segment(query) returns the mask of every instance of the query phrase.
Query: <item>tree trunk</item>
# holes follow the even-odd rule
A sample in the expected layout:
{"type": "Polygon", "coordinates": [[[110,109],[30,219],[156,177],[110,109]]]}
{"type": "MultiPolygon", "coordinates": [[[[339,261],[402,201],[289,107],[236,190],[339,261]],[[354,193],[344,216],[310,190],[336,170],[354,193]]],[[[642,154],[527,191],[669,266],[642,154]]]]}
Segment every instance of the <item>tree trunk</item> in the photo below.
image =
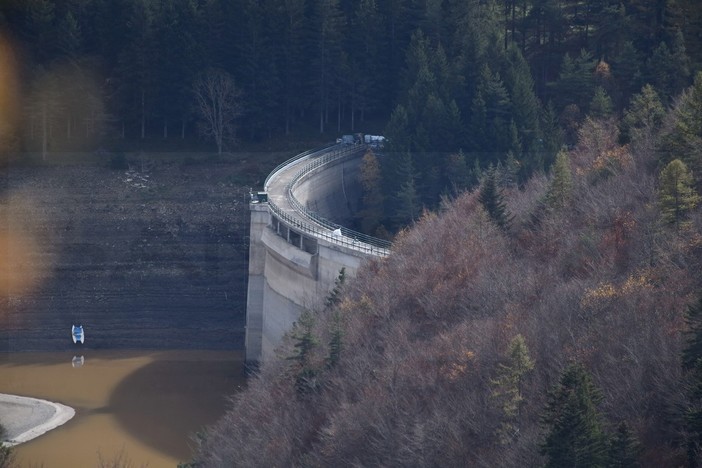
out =
{"type": "Polygon", "coordinates": [[[355,130],[355,108],[353,100],[352,99],[351,106],[351,131],[354,132],[355,130]]]}
{"type": "Polygon", "coordinates": [[[323,99],[319,101],[319,133],[324,133],[324,98],[321,98],[323,99]]]}
{"type": "Polygon", "coordinates": [[[145,92],[146,91],[142,90],[141,95],[141,139],[145,139],[145,92]]]}
{"type": "Polygon", "coordinates": [[[48,112],[45,103],[42,108],[42,160],[46,160],[47,155],[48,151],[48,112]]]}
{"type": "Polygon", "coordinates": [[[163,127],[163,139],[167,139],[168,137],[168,122],[167,118],[164,118],[163,127]]]}

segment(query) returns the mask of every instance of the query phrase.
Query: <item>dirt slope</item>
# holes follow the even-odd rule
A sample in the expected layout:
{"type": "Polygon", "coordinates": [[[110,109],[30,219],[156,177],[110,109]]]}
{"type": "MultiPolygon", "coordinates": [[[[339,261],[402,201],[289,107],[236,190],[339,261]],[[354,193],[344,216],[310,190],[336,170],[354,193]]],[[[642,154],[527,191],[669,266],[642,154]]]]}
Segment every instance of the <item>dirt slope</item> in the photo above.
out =
{"type": "Polygon", "coordinates": [[[181,164],[161,162],[140,170],[116,171],[101,167],[82,165],[11,169],[3,174],[0,205],[0,249],[4,260],[0,277],[0,350],[54,350],[74,346],[70,339],[70,324],[84,324],[87,348],[239,348],[243,346],[247,278],[248,224],[247,190],[233,182],[237,171],[236,163],[181,164]]]}

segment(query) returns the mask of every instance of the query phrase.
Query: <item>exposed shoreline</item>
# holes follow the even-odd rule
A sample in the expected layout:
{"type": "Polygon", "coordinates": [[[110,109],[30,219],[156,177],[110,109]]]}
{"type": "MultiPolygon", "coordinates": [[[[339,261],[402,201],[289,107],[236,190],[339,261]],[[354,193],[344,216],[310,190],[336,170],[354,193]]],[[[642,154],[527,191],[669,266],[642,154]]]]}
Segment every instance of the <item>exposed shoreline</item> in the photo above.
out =
{"type": "Polygon", "coordinates": [[[6,430],[5,439],[1,442],[8,446],[13,446],[36,438],[51,430],[64,424],[75,416],[75,409],[62,404],[40,399],[7,394],[0,394],[0,422],[6,430]]]}

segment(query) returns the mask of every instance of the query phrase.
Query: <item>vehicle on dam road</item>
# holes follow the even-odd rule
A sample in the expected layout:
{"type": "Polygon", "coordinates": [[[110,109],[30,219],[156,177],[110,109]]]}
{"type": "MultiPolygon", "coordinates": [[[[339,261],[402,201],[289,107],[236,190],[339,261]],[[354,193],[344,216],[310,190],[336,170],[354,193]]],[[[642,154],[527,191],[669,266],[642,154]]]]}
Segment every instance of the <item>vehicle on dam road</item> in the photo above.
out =
{"type": "Polygon", "coordinates": [[[82,345],[84,342],[84,332],[82,324],[78,326],[72,325],[72,338],[74,343],[78,343],[79,341],[82,345]]]}

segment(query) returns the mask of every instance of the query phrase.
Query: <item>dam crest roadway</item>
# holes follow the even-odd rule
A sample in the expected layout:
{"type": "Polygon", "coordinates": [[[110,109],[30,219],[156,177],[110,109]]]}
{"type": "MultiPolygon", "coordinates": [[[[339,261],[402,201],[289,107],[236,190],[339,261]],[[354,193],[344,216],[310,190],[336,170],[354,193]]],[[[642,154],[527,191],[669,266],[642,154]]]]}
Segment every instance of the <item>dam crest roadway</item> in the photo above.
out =
{"type": "Polygon", "coordinates": [[[348,277],[353,277],[363,262],[370,258],[385,257],[390,253],[390,242],[362,234],[346,228],[358,210],[362,192],[359,178],[362,158],[369,146],[362,144],[336,144],[302,153],[276,167],[265,181],[263,191],[251,195],[251,208],[246,331],[246,359],[249,364],[255,365],[269,358],[305,308],[313,308],[320,305],[333,286],[342,267],[348,277]]]}

